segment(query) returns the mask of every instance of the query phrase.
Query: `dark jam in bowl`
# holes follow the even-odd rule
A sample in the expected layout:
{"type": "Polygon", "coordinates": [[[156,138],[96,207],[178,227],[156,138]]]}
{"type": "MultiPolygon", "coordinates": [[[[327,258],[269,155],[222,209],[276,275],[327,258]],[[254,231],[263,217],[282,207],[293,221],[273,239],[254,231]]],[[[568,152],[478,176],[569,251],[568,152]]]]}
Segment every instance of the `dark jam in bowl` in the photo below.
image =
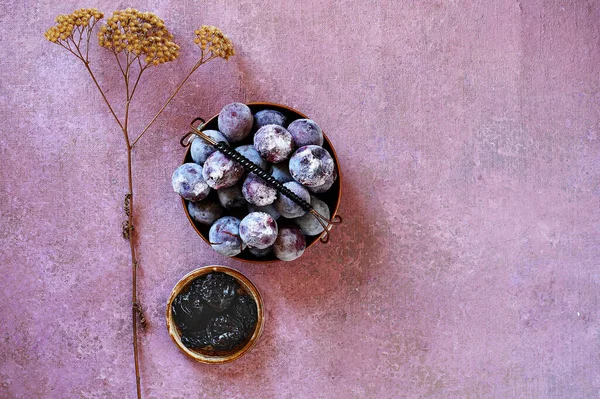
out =
{"type": "Polygon", "coordinates": [[[181,342],[188,348],[206,355],[221,355],[234,352],[244,346],[253,335],[257,322],[257,308],[256,303],[252,297],[240,284],[236,279],[226,273],[218,272],[211,272],[195,279],[172,301],[172,313],[181,337],[181,342]]]}

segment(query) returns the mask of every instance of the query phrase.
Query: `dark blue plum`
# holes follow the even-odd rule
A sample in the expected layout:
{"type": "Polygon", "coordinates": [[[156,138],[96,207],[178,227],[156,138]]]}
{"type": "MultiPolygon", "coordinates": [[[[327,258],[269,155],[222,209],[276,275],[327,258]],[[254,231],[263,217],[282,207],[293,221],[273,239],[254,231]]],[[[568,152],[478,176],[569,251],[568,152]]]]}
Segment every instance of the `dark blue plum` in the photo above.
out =
{"type": "Polygon", "coordinates": [[[307,145],[299,148],[292,156],[289,163],[289,168],[291,176],[299,183],[307,187],[316,187],[325,184],[331,177],[334,172],[335,164],[333,159],[327,150],[321,147],[314,145],[307,145]]]}
{"type": "Polygon", "coordinates": [[[299,228],[295,226],[280,227],[278,236],[273,246],[274,253],[277,258],[284,261],[291,261],[296,259],[302,255],[306,247],[306,240],[305,236],[299,228]]]}
{"type": "Polygon", "coordinates": [[[235,152],[236,151],[264,170],[268,169],[268,163],[260,155],[253,145],[243,145],[235,148],[235,152]]]}
{"type": "Polygon", "coordinates": [[[324,140],[322,130],[313,120],[307,119],[299,119],[292,122],[287,128],[287,129],[292,136],[296,147],[300,147],[308,145],[315,145],[322,146],[324,140]]]}
{"type": "Polygon", "coordinates": [[[281,163],[272,165],[270,174],[277,180],[282,183],[293,181],[293,179],[289,172],[288,164],[287,162],[283,162],[281,163]]]}
{"type": "Polygon", "coordinates": [[[278,227],[276,222],[269,214],[261,212],[251,212],[241,221],[239,229],[242,240],[250,247],[261,249],[265,249],[274,244],[278,234],[278,227]]]}
{"type": "Polygon", "coordinates": [[[257,206],[253,204],[248,204],[248,211],[251,212],[261,212],[268,213],[275,220],[279,219],[280,215],[275,208],[273,204],[265,205],[267,206],[257,206]]]}
{"type": "Polygon", "coordinates": [[[188,202],[188,211],[192,219],[198,223],[206,225],[210,225],[223,216],[224,211],[222,206],[214,200],[209,199],[205,199],[199,202],[188,202]]]}
{"type": "Polygon", "coordinates": [[[242,192],[246,200],[250,203],[259,206],[265,206],[273,203],[277,196],[277,190],[270,186],[259,177],[253,173],[250,173],[245,180],[242,187],[242,192]]]}
{"type": "Polygon", "coordinates": [[[203,177],[203,167],[195,163],[186,163],[177,167],[172,176],[172,186],[175,192],[185,199],[192,201],[199,201],[205,198],[210,193],[210,187],[203,177]]]}
{"type": "Polygon", "coordinates": [[[253,124],[253,116],[249,107],[242,103],[231,103],[222,108],[218,117],[218,123],[219,131],[232,143],[242,141],[251,131],[253,124]]]}
{"type": "Polygon", "coordinates": [[[244,170],[243,166],[223,153],[216,151],[209,156],[206,160],[203,167],[203,174],[204,179],[209,186],[217,190],[235,185],[241,178],[244,174],[244,170]]]}
{"type": "Polygon", "coordinates": [[[222,206],[227,209],[234,209],[241,208],[247,205],[248,203],[244,197],[242,192],[242,188],[241,184],[235,184],[234,186],[223,188],[217,191],[219,201],[222,206]]]}
{"type": "MultiPolygon", "coordinates": [[[[192,158],[197,164],[203,165],[209,155],[216,151],[216,148],[202,138],[198,136],[191,143],[190,153],[192,158]]],[[[219,142],[223,142],[229,145],[229,144],[225,137],[219,132],[215,130],[204,130],[203,133],[219,142]]]]}
{"type": "Polygon", "coordinates": [[[254,116],[254,129],[257,130],[263,126],[271,124],[278,125],[285,127],[287,122],[287,118],[283,114],[278,111],[272,110],[264,110],[257,112],[254,116]]]}
{"type": "MultiPolygon", "coordinates": [[[[324,231],[324,227],[322,226],[314,215],[310,213],[307,213],[302,216],[292,220],[301,230],[304,234],[310,236],[314,236],[320,234],[324,231]]],[[[314,209],[319,213],[328,219],[330,218],[330,212],[329,208],[326,203],[314,196],[311,196],[311,204],[314,209]]]]}
{"type": "Polygon", "coordinates": [[[272,163],[279,163],[288,159],[292,152],[293,148],[293,142],[291,134],[284,128],[278,125],[265,125],[257,131],[254,137],[254,146],[261,156],[263,158],[272,163]]]}
{"type": "Polygon", "coordinates": [[[319,186],[312,187],[308,187],[308,190],[312,192],[317,194],[321,194],[324,193],[330,189],[337,178],[338,177],[337,168],[334,168],[333,174],[328,178],[326,179],[325,183],[319,186]]]}
{"type": "MultiPolygon", "coordinates": [[[[282,193],[278,193],[278,196],[274,203],[274,207],[280,215],[286,218],[296,218],[303,215],[307,212],[292,200],[282,193]]],[[[307,189],[297,182],[296,181],[284,183],[284,186],[310,204],[311,197],[307,189]]]]}
{"type": "Polygon", "coordinates": [[[230,216],[226,216],[217,220],[211,227],[209,231],[209,241],[213,249],[220,254],[231,257],[239,254],[246,246],[239,235],[239,231],[240,219],[230,216]]]}
{"type": "Polygon", "coordinates": [[[273,246],[271,246],[264,249],[261,249],[248,247],[249,252],[253,255],[257,257],[265,257],[272,253],[273,251],[273,246]]]}

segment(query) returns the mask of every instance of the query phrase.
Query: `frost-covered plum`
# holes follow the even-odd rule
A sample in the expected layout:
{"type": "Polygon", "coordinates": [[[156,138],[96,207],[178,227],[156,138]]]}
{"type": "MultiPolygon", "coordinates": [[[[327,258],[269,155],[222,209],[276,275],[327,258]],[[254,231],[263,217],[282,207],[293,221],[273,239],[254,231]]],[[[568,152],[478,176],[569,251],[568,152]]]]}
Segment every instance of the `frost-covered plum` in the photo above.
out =
{"type": "Polygon", "coordinates": [[[172,176],[172,186],[175,192],[185,199],[192,201],[198,201],[203,199],[210,193],[210,187],[203,177],[203,167],[195,163],[186,163],[177,167],[172,176]]]}
{"type": "Polygon", "coordinates": [[[322,146],[324,140],[322,130],[313,120],[307,119],[297,119],[291,123],[287,128],[288,132],[292,135],[296,147],[300,147],[308,145],[315,145],[322,146]]]}
{"type": "MultiPolygon", "coordinates": [[[[193,161],[201,165],[205,162],[209,155],[216,151],[216,148],[202,138],[197,135],[192,142],[190,152],[193,161]]],[[[228,146],[229,144],[227,140],[219,131],[213,130],[204,130],[203,132],[208,136],[215,140],[219,142],[225,142],[228,146]]]]}
{"type": "Polygon", "coordinates": [[[243,145],[235,148],[235,152],[236,151],[248,159],[253,163],[259,166],[261,169],[266,170],[268,166],[268,164],[260,155],[253,145],[243,145]]]}
{"type": "Polygon", "coordinates": [[[324,148],[314,145],[307,145],[299,148],[292,156],[289,163],[290,174],[299,183],[307,187],[316,187],[325,184],[334,172],[335,165],[332,157],[324,148]]]}
{"type": "Polygon", "coordinates": [[[276,257],[281,260],[287,261],[291,261],[296,259],[302,255],[306,247],[306,240],[304,235],[298,227],[294,226],[286,226],[279,229],[278,236],[273,246],[273,250],[276,257]]]}
{"type": "Polygon", "coordinates": [[[254,116],[254,129],[257,130],[263,126],[271,124],[278,125],[285,127],[287,122],[287,118],[283,114],[278,111],[274,110],[270,110],[266,109],[268,110],[264,110],[257,112],[254,116]]]}
{"type": "Polygon", "coordinates": [[[214,272],[206,275],[206,276],[201,282],[197,290],[206,304],[216,311],[221,312],[228,308],[235,298],[238,285],[237,281],[232,277],[224,273],[214,272]]]}
{"type": "Polygon", "coordinates": [[[223,107],[218,116],[218,127],[220,132],[231,142],[238,142],[247,137],[251,130],[253,125],[253,116],[249,107],[242,103],[232,103],[223,107]]]}
{"type": "Polygon", "coordinates": [[[277,222],[268,214],[263,212],[252,212],[242,219],[239,229],[240,236],[247,245],[254,248],[263,249],[270,247],[276,241],[278,230],[277,222]]]}
{"type": "Polygon", "coordinates": [[[201,224],[210,225],[223,216],[224,211],[222,206],[217,202],[213,200],[209,199],[205,199],[199,202],[189,202],[187,207],[190,215],[193,220],[201,224]]]}
{"type": "Polygon", "coordinates": [[[211,247],[217,252],[226,256],[234,256],[239,254],[246,246],[239,235],[239,231],[240,219],[232,216],[226,216],[217,220],[211,227],[209,231],[209,242],[211,243],[211,247]]]}
{"type": "MultiPolygon", "coordinates": [[[[323,226],[322,226],[314,215],[310,213],[307,213],[302,216],[292,220],[301,230],[305,235],[312,236],[317,235],[323,232],[324,230],[323,226]]],[[[330,212],[329,208],[326,203],[322,201],[314,196],[311,196],[311,204],[314,209],[319,213],[328,219],[330,218],[330,212]]]]}
{"type": "Polygon", "coordinates": [[[248,211],[251,212],[263,212],[268,214],[275,220],[277,220],[281,215],[278,213],[273,204],[271,204],[264,206],[257,206],[253,204],[248,204],[248,211]]]}
{"type": "Polygon", "coordinates": [[[250,173],[245,180],[242,187],[242,192],[246,200],[250,203],[259,206],[265,206],[273,203],[277,197],[277,193],[276,189],[270,186],[259,177],[253,173],[250,173]]]}
{"type": "Polygon", "coordinates": [[[264,249],[253,248],[249,247],[248,249],[251,254],[257,257],[265,257],[272,253],[273,249],[273,246],[271,246],[264,249]]]}
{"type": "Polygon", "coordinates": [[[334,168],[333,174],[327,179],[325,183],[319,186],[312,187],[308,187],[308,190],[314,193],[319,194],[323,193],[329,190],[332,186],[338,176],[337,170],[338,169],[334,168]]]}
{"type": "Polygon", "coordinates": [[[257,131],[254,137],[254,146],[261,156],[263,158],[272,163],[278,163],[288,159],[293,149],[293,142],[291,134],[284,128],[278,125],[265,125],[257,131]]]}
{"type": "MultiPolygon", "coordinates": [[[[307,212],[299,205],[282,193],[278,193],[278,196],[274,203],[274,207],[280,215],[286,218],[295,218],[303,215],[307,212]]],[[[288,182],[283,185],[304,200],[310,203],[311,197],[307,189],[297,182],[288,182]]]]}
{"type": "Polygon", "coordinates": [[[233,186],[221,189],[217,191],[219,201],[222,206],[227,209],[231,209],[242,208],[248,204],[242,193],[242,186],[238,183],[233,186]]]}
{"type": "Polygon", "coordinates": [[[289,172],[288,164],[287,162],[283,162],[281,163],[272,165],[271,172],[270,172],[273,177],[277,180],[282,183],[285,183],[293,180],[289,172]]]}
{"type": "Polygon", "coordinates": [[[230,187],[236,184],[244,174],[244,170],[243,166],[226,155],[218,151],[216,151],[209,156],[206,160],[203,167],[202,175],[207,184],[211,187],[218,190],[223,188],[230,187]]]}

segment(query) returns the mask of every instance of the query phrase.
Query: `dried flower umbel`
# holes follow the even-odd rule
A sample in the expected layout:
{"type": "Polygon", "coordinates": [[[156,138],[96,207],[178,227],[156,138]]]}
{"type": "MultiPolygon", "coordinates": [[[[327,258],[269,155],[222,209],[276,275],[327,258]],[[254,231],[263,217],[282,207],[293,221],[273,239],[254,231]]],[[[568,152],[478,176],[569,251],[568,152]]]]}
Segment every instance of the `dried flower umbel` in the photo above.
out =
{"type": "Polygon", "coordinates": [[[59,15],[56,19],[56,25],[45,31],[45,37],[50,41],[66,49],[82,62],[102,96],[113,117],[124,135],[127,157],[128,191],[125,196],[124,207],[126,219],[123,223],[123,236],[130,242],[132,281],[132,321],[134,362],[136,378],[137,397],[141,398],[138,346],[138,324],[143,328],[147,323],[137,296],[137,271],[139,264],[136,255],[134,224],[132,153],[136,145],[176,95],[188,79],[200,66],[213,59],[220,58],[227,60],[235,54],[232,41],[216,27],[204,25],[195,32],[195,42],[200,50],[200,57],[151,121],[140,131],[134,140],[130,134],[129,125],[130,115],[130,105],[144,71],[151,67],[176,60],[179,55],[180,48],[173,40],[173,36],[167,28],[163,20],[153,13],[140,11],[133,9],[117,10],[100,28],[97,35],[99,45],[113,53],[120,72],[123,77],[126,91],[124,113],[121,118],[117,115],[90,67],[89,48],[94,28],[105,15],[95,8],[79,9],[68,15],[59,15]]]}
{"type": "Polygon", "coordinates": [[[99,44],[117,54],[124,52],[133,57],[139,57],[139,60],[147,65],[157,65],[175,60],[179,54],[179,46],[172,41],[173,37],[166,27],[163,20],[149,12],[142,12],[132,9],[114,11],[112,17],[107,20],[106,24],[101,27],[98,36],[99,44]]]}
{"type": "Polygon", "coordinates": [[[235,55],[234,47],[230,39],[221,32],[217,27],[204,25],[201,28],[195,31],[196,37],[194,41],[200,48],[203,55],[208,54],[212,57],[220,57],[228,60],[231,56],[235,55]]]}
{"type": "Polygon", "coordinates": [[[64,44],[68,44],[68,40],[73,37],[76,37],[80,41],[83,33],[90,34],[94,26],[99,20],[103,18],[104,14],[95,8],[90,9],[79,9],[68,15],[60,15],[56,17],[57,24],[46,31],[45,36],[51,42],[63,45],[64,44]]]}

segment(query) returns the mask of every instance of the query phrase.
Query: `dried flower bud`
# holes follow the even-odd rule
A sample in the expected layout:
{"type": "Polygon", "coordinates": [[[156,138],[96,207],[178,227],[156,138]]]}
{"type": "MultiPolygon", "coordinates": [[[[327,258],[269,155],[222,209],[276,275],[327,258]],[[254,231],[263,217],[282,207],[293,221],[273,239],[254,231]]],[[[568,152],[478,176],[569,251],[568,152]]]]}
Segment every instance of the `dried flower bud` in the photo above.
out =
{"type": "Polygon", "coordinates": [[[201,28],[196,30],[195,33],[196,37],[194,41],[200,48],[203,54],[206,52],[211,54],[211,56],[223,58],[227,61],[231,56],[235,55],[234,47],[232,42],[218,27],[203,25],[201,28]]]}
{"type": "Polygon", "coordinates": [[[104,14],[95,8],[83,9],[84,8],[73,11],[73,13],[66,15],[58,15],[56,18],[56,25],[48,29],[44,34],[47,40],[57,44],[72,38],[75,31],[76,31],[81,35],[83,35],[84,30],[91,30],[98,21],[103,18],[104,14]]]}
{"type": "Polygon", "coordinates": [[[118,53],[125,51],[141,57],[147,65],[156,65],[175,60],[179,54],[179,46],[172,41],[173,37],[159,17],[152,12],[142,12],[129,8],[125,10],[117,10],[100,29],[98,36],[100,46],[110,49],[118,53]]]}

